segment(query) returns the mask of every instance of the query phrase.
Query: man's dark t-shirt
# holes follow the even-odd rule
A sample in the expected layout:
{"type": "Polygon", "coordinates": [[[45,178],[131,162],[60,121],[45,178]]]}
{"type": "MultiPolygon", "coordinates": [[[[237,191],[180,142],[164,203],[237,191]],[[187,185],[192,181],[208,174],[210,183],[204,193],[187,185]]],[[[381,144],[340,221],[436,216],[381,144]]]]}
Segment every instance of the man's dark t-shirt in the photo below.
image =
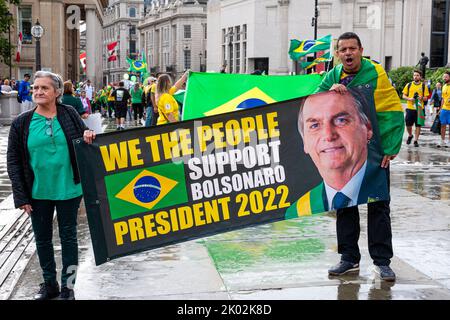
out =
{"type": "Polygon", "coordinates": [[[129,98],[130,100],[131,96],[128,90],[124,88],[118,88],[113,91],[112,95],[115,99],[115,105],[118,106],[122,107],[125,106],[126,108],[129,98]]]}

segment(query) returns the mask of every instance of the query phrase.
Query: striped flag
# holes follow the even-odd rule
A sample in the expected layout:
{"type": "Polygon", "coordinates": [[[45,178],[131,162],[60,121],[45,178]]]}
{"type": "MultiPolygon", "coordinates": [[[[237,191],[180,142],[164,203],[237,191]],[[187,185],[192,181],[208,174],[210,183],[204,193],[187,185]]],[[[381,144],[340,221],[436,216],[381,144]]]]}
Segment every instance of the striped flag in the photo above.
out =
{"type": "Polygon", "coordinates": [[[22,32],[19,32],[18,37],[17,44],[16,57],[16,61],[19,62],[20,62],[20,58],[22,46],[23,37],[22,32]]]}
{"type": "Polygon", "coordinates": [[[108,62],[112,61],[116,61],[117,60],[117,56],[116,49],[115,49],[118,43],[119,42],[115,41],[114,42],[107,44],[108,56],[108,62]]]}
{"type": "Polygon", "coordinates": [[[83,71],[86,71],[86,52],[82,52],[84,53],[81,53],[79,59],[80,57],[80,61],[83,68],[83,71]]]}

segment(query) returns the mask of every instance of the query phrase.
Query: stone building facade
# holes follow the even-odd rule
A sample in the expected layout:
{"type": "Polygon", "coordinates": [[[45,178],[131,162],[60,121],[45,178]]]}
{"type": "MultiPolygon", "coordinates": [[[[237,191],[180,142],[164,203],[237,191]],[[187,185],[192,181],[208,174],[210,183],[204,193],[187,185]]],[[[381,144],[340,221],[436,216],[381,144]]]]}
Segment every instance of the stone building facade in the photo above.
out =
{"type": "MultiPolygon", "coordinates": [[[[404,66],[416,65],[423,51],[430,59],[430,67],[444,66],[450,62],[449,24],[450,0],[318,0],[318,38],[330,34],[336,40],[343,32],[352,31],[360,35],[364,48],[364,55],[380,62],[388,69],[404,66]]],[[[314,28],[311,23],[315,10],[314,0],[210,0],[208,4],[208,70],[218,70],[223,64],[227,64],[227,72],[251,73],[256,69],[262,69],[271,74],[284,74],[296,72],[296,64],[288,57],[289,39],[314,39],[314,28]]]]}
{"type": "Polygon", "coordinates": [[[153,0],[148,5],[144,19],[140,22],[138,28],[141,40],[141,50],[145,53],[150,72],[154,73],[163,72],[170,72],[175,78],[183,73],[185,69],[190,69],[194,71],[206,71],[207,52],[206,48],[207,44],[206,37],[207,32],[206,19],[206,10],[207,0],[153,0]]]}
{"type": "MultiPolygon", "coordinates": [[[[23,40],[20,63],[13,60],[11,71],[13,79],[22,79],[25,73],[33,74],[36,70],[36,53],[35,40],[31,35],[31,27],[38,21],[44,29],[44,34],[41,39],[41,69],[61,74],[64,79],[80,80],[80,25],[86,22],[87,77],[96,85],[101,85],[101,62],[102,52],[97,44],[101,41],[101,26],[103,22],[103,10],[107,5],[107,0],[23,0],[19,6],[10,5],[9,10],[13,15],[15,22],[11,29],[11,44],[16,45],[19,32],[23,33],[23,40]]],[[[0,63],[0,72],[1,76],[9,75],[9,67],[0,63]]]]}

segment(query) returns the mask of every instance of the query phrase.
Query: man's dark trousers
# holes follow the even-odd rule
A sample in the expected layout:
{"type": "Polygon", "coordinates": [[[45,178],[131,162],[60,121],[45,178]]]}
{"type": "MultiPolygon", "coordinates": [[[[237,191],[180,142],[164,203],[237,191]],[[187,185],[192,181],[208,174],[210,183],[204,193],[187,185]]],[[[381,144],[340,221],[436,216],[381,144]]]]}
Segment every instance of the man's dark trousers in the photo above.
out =
{"type": "MultiPolygon", "coordinates": [[[[368,203],[368,216],[367,220],[368,230],[368,244],[370,256],[373,260],[375,265],[382,266],[390,265],[390,259],[393,257],[392,236],[390,214],[390,201],[380,201],[378,202],[368,203]]],[[[360,226],[359,211],[357,206],[337,210],[337,219],[336,224],[338,248],[338,253],[342,255],[341,260],[353,263],[359,263],[361,257],[358,245],[360,230],[360,226]]],[[[387,169],[388,185],[389,188],[389,169],[387,169]]]]}

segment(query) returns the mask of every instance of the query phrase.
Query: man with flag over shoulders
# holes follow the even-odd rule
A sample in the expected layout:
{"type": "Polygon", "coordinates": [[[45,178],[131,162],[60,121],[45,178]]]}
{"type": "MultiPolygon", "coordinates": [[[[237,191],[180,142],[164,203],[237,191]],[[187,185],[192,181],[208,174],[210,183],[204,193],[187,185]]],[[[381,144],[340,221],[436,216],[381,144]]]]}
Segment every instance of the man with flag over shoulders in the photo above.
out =
{"type": "MultiPolygon", "coordinates": [[[[385,170],[389,188],[389,166],[390,160],[394,159],[400,150],[404,129],[403,112],[399,97],[390,82],[385,71],[381,65],[362,57],[363,49],[360,39],[355,33],[347,32],[338,37],[336,53],[341,63],[328,72],[316,92],[331,90],[344,94],[347,92],[347,88],[362,85],[370,85],[373,90],[373,99],[377,117],[384,156],[380,165],[385,170]]],[[[380,201],[368,203],[368,244],[370,256],[373,260],[381,279],[388,281],[395,281],[395,273],[389,266],[393,253],[390,214],[390,201],[380,201]]],[[[358,206],[354,206],[337,210],[337,231],[338,251],[341,255],[341,261],[329,270],[329,274],[334,276],[359,271],[360,253],[358,245],[360,230],[358,206]]]]}

